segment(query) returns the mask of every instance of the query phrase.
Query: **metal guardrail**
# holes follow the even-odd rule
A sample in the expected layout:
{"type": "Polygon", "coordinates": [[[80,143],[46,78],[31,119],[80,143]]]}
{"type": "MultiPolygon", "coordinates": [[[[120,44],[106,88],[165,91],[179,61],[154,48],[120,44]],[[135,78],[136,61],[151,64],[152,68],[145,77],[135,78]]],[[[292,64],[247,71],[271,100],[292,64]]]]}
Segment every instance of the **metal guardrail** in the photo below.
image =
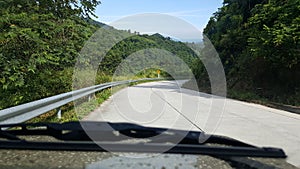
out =
{"type": "Polygon", "coordinates": [[[298,114],[300,115],[300,107],[298,106],[287,105],[273,102],[270,102],[266,104],[268,106],[272,108],[278,109],[286,111],[293,113],[298,114]]]}
{"type": "Polygon", "coordinates": [[[128,84],[129,83],[150,80],[160,80],[162,79],[154,78],[147,78],[143,79],[135,80],[119,81],[101,84],[73,91],[57,95],[39,100],[31,102],[17,106],[5,109],[0,111],[0,124],[6,124],[19,123],[24,122],[38,116],[55,109],[59,108],[64,105],[71,102],[84,97],[108,88],[124,84],[128,84]]]}

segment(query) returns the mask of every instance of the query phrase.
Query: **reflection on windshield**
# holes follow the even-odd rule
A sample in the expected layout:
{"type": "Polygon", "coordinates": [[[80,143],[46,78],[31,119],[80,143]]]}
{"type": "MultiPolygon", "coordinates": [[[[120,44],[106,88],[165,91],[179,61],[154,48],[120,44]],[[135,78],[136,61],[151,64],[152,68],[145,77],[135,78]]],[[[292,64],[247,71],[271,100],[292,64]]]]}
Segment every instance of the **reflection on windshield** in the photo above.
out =
{"type": "Polygon", "coordinates": [[[133,168],[165,168],[234,167],[240,162],[250,166],[253,160],[259,167],[276,164],[282,168],[294,167],[285,164],[284,159],[266,159],[240,158],[240,156],[271,157],[287,158],[288,163],[300,167],[300,132],[300,82],[299,42],[300,0],[283,1],[279,0],[221,0],[205,3],[198,0],[192,0],[188,2],[167,0],[154,3],[146,0],[121,1],[113,0],[59,0],[0,0],[0,45],[0,147],[8,152],[1,150],[0,167],[13,166],[13,160],[18,167],[36,165],[41,158],[44,163],[43,167],[59,164],[57,168],[73,163],[88,168],[128,167],[133,168]],[[163,155],[151,156],[148,160],[128,158],[109,153],[97,159],[95,154],[88,152],[82,153],[96,158],[86,162],[82,159],[77,164],[74,159],[63,163],[64,157],[79,155],[79,152],[59,152],[60,150],[92,151],[156,153],[177,153],[185,155],[163,155]],[[186,154],[200,154],[203,150],[214,158],[206,156],[190,156],[186,154]],[[58,151],[59,159],[51,154],[49,150],[58,151]],[[127,124],[112,124],[111,122],[126,122],[127,124]],[[102,122],[104,123],[87,123],[87,121],[102,122]],[[165,129],[154,129],[150,127],[162,127],[165,129]],[[105,141],[100,145],[95,141],[105,141]],[[211,153],[222,153],[217,156],[211,153]]]}

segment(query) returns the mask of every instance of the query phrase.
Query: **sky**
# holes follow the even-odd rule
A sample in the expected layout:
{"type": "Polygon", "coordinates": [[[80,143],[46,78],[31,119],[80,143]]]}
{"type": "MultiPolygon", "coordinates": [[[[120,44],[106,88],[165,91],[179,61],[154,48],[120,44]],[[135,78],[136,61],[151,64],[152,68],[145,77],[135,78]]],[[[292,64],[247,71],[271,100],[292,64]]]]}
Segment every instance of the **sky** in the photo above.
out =
{"type": "MultiPolygon", "coordinates": [[[[116,21],[118,21],[123,18],[123,19],[129,16],[140,14],[149,13],[163,14],[170,15],[177,18],[181,19],[192,25],[202,32],[213,13],[217,11],[222,5],[223,0],[128,0],[124,1],[120,0],[101,0],[101,4],[96,8],[96,14],[99,18],[95,19],[99,21],[110,25],[116,21]]],[[[122,26],[117,29],[129,29],[125,26],[122,26]]],[[[114,23],[111,25],[115,27],[114,23]]],[[[133,27],[131,30],[135,31],[133,27]]],[[[157,33],[162,33],[161,31],[157,33]]]]}

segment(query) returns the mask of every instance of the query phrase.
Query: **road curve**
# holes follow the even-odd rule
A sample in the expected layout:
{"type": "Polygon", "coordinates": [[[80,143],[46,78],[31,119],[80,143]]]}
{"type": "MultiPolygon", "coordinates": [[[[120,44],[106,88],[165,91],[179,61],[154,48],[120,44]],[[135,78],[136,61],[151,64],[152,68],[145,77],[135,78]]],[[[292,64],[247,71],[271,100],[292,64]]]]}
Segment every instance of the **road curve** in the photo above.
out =
{"type": "Polygon", "coordinates": [[[96,110],[88,115],[84,120],[137,123],[145,126],[162,127],[197,131],[202,130],[209,133],[224,135],[258,146],[265,146],[280,147],[284,149],[288,156],[287,162],[288,162],[300,168],[300,115],[294,114],[288,112],[267,107],[261,105],[243,102],[235,100],[222,98],[203,93],[181,88],[183,81],[164,81],[160,82],[152,82],[126,88],[116,93],[105,102],[96,110]]]}

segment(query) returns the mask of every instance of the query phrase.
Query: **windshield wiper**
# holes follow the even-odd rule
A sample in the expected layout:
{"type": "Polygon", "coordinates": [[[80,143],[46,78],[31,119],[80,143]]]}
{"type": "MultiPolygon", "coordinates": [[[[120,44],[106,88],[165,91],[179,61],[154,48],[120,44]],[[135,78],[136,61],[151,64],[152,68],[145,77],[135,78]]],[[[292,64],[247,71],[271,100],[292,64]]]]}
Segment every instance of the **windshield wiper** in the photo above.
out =
{"type": "Polygon", "coordinates": [[[284,151],[278,148],[256,147],[228,137],[213,135],[207,135],[203,132],[188,131],[163,128],[146,127],[134,124],[128,123],[89,122],[68,122],[63,124],[55,123],[43,123],[25,124],[27,123],[18,124],[0,125],[0,149],[43,150],[68,151],[99,151],[104,152],[108,151],[117,152],[161,153],[165,149],[164,153],[187,154],[200,154],[221,157],[259,157],[286,158],[284,151]],[[31,141],[34,137],[31,136],[50,136],[56,139],[54,141],[31,141]],[[134,141],[128,142],[123,141],[134,140],[144,140],[144,142],[138,142],[134,141]],[[30,142],[26,137],[31,135],[30,142]],[[88,136],[93,134],[93,140],[88,136]],[[200,139],[205,137],[204,143],[200,139]],[[20,136],[27,136],[24,138],[20,138],[20,136]]]}

